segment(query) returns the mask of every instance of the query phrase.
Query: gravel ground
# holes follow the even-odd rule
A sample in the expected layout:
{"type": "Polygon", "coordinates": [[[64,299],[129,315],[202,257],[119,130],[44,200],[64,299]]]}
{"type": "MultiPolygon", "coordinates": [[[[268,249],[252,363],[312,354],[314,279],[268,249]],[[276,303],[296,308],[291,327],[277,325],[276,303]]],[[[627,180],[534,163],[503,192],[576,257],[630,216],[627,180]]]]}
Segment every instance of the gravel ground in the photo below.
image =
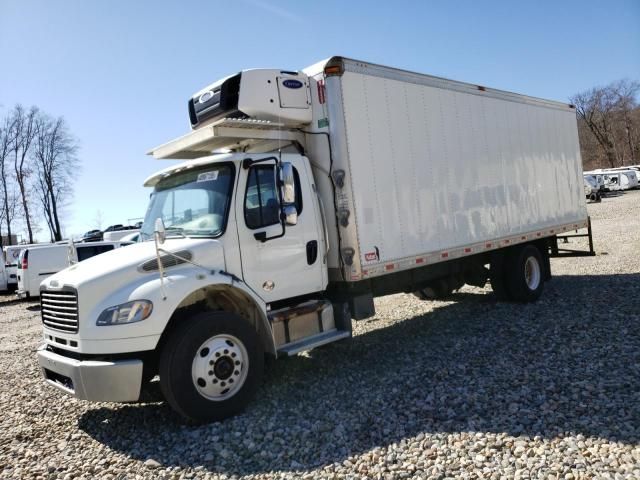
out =
{"type": "Polygon", "coordinates": [[[353,341],[338,343],[270,365],[258,396],[245,413],[227,421],[200,427],[182,427],[164,402],[129,405],[84,403],[71,399],[43,384],[33,355],[41,334],[37,303],[11,302],[7,295],[0,301],[0,405],[0,477],[7,478],[359,478],[640,478],[640,190],[589,205],[595,232],[596,257],[552,260],[554,280],[547,284],[541,301],[530,305],[496,303],[489,289],[465,288],[448,302],[422,302],[407,294],[377,299],[377,317],[356,323],[353,341]]]}

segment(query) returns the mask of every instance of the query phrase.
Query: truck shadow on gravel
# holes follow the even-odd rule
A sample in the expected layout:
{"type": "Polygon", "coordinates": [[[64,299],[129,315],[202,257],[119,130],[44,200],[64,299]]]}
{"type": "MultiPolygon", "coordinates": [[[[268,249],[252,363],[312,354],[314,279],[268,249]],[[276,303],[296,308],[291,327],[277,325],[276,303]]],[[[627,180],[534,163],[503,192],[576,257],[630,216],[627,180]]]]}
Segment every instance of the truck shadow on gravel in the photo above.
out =
{"type": "Polygon", "coordinates": [[[374,449],[422,437],[463,432],[505,433],[516,436],[553,438],[565,434],[599,437],[631,444],[640,443],[640,320],[637,303],[640,274],[591,276],[559,276],[547,285],[542,300],[532,305],[496,303],[491,294],[460,293],[461,302],[438,302],[433,312],[379,328],[385,319],[371,319],[368,332],[356,336],[351,342],[339,343],[270,365],[256,399],[243,415],[215,424],[198,427],[182,427],[165,403],[100,407],[86,411],[79,420],[79,428],[112,449],[142,461],[152,458],[164,466],[203,467],[207,471],[241,475],[278,471],[298,471],[322,467],[374,449]]]}

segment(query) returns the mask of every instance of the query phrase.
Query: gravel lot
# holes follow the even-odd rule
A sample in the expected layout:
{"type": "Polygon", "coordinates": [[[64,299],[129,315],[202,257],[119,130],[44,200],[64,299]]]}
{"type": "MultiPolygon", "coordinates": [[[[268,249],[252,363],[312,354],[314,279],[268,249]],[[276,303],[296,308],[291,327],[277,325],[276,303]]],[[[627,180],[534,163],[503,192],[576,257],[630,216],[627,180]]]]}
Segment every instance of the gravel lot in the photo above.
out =
{"type": "Polygon", "coordinates": [[[220,423],[195,428],[181,426],[164,402],[131,405],[93,404],[72,400],[43,384],[33,355],[41,334],[37,303],[12,302],[8,296],[0,297],[0,437],[0,477],[7,478],[375,478],[640,478],[640,190],[589,205],[595,233],[596,257],[552,260],[554,278],[538,303],[524,306],[495,302],[489,288],[465,288],[448,302],[422,302],[407,294],[376,300],[377,317],[355,324],[354,339],[271,364],[257,399],[243,415],[220,423]]]}

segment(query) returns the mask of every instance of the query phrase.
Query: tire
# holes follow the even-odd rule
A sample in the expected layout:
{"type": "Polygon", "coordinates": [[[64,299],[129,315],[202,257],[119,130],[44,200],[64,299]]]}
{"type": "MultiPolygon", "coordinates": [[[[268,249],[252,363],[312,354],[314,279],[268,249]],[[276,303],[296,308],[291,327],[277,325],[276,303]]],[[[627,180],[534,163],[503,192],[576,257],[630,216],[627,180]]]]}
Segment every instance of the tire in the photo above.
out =
{"type": "Polygon", "coordinates": [[[506,287],[506,271],[505,266],[509,263],[508,261],[509,255],[505,253],[497,252],[491,256],[490,271],[490,283],[494,294],[499,301],[507,301],[511,299],[511,297],[506,287]]]}
{"type": "Polygon", "coordinates": [[[163,395],[172,408],[189,424],[199,424],[222,420],[241,412],[253,397],[262,377],[264,362],[263,348],[256,332],[248,322],[237,315],[225,312],[204,312],[187,319],[171,333],[162,349],[159,363],[160,385],[163,395]]]}
{"type": "Polygon", "coordinates": [[[505,264],[506,268],[506,288],[511,299],[518,302],[526,303],[535,301],[541,296],[544,286],[546,266],[540,251],[535,245],[526,245],[512,251],[509,256],[509,261],[505,264]]]}

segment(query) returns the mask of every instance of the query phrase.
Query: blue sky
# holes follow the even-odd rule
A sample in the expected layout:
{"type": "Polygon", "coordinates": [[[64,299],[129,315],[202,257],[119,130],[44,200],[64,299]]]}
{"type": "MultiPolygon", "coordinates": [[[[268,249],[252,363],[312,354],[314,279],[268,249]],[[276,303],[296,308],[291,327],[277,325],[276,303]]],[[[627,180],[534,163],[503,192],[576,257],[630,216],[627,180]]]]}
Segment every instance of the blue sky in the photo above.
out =
{"type": "Polygon", "coordinates": [[[147,149],[188,132],[187,99],[196,91],[219,78],[246,68],[264,67],[297,70],[335,54],[561,101],[577,92],[622,78],[640,80],[640,1],[445,1],[383,2],[239,0],[233,1],[94,1],[0,0],[0,116],[17,103],[36,105],[52,115],[64,116],[81,145],[82,170],[77,173],[74,199],[65,212],[66,231],[76,235],[92,228],[97,210],[102,210],[105,226],[143,216],[150,191],[141,186],[146,176],[170,164],[144,156],[147,149]]]}

